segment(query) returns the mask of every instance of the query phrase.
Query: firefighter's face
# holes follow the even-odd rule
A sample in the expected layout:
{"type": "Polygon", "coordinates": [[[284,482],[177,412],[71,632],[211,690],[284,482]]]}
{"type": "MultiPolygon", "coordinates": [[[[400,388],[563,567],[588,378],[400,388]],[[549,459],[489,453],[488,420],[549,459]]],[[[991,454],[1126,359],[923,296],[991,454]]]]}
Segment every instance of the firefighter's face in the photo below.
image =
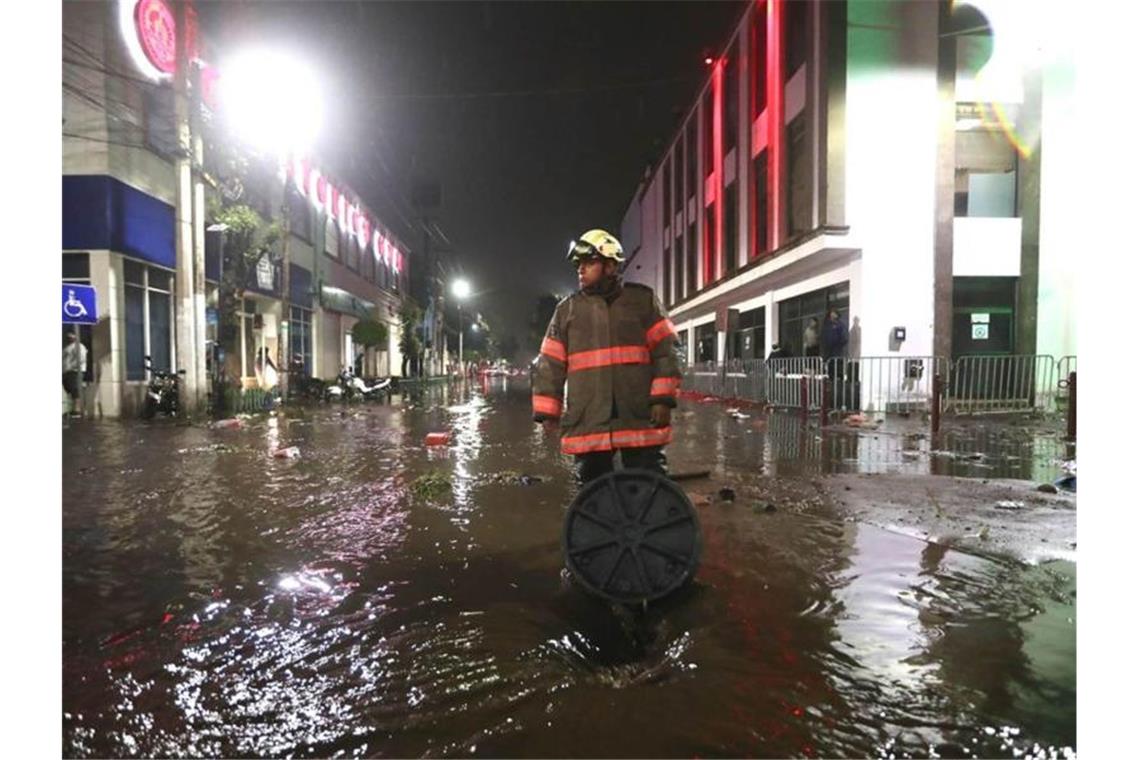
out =
{"type": "Polygon", "coordinates": [[[580,288],[587,288],[598,284],[607,274],[611,274],[616,268],[614,264],[601,257],[592,256],[579,259],[577,267],[579,284],[580,288]]]}

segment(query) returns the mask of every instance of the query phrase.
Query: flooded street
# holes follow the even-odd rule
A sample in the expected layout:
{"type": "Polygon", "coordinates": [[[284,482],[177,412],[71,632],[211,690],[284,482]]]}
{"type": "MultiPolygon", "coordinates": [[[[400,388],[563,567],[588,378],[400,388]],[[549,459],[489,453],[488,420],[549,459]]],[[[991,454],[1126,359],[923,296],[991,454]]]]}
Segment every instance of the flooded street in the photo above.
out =
{"type": "Polygon", "coordinates": [[[1076,743],[1076,565],[1062,560],[1026,566],[963,553],[846,518],[828,499],[800,499],[795,507],[763,483],[782,480],[806,493],[830,473],[889,472],[1051,480],[1067,449],[1050,436],[950,429],[937,443],[912,434],[804,431],[792,416],[729,417],[720,406],[684,401],[676,414],[677,442],[668,449],[672,471],[713,470],[703,489],[732,486],[738,497],[728,504],[696,499],[705,545],[695,584],[642,614],[610,608],[560,580],[562,518],[574,492],[569,461],[532,421],[526,381],[498,381],[469,389],[439,386],[383,404],[336,405],[249,419],[241,430],[129,422],[79,423],[63,431],[63,735],[65,756],[550,756],[1057,757],[1071,755],[1076,743]],[[447,448],[423,445],[432,431],[451,431],[447,448]],[[276,460],[274,450],[297,446],[300,457],[276,460]]]}

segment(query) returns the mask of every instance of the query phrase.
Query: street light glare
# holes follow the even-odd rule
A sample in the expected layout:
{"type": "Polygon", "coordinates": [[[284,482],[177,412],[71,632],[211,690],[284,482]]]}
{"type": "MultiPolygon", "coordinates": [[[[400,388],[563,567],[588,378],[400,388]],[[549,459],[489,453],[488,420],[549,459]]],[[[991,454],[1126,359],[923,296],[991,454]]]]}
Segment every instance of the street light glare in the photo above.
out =
{"type": "Polygon", "coordinates": [[[452,294],[459,299],[465,299],[471,294],[471,287],[468,281],[464,279],[457,279],[452,284],[452,294]]]}
{"type": "Polygon", "coordinates": [[[309,67],[294,57],[279,51],[264,49],[253,49],[244,51],[225,61],[220,70],[218,86],[219,99],[225,121],[240,138],[253,146],[280,155],[293,151],[304,152],[314,141],[321,125],[322,95],[317,77],[309,67]]]}

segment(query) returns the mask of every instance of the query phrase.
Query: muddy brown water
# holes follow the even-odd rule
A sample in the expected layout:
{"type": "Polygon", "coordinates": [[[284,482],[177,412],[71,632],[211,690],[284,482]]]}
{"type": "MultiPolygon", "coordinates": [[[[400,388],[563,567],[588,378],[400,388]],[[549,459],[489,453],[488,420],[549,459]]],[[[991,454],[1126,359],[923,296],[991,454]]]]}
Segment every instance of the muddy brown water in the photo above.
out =
{"type": "Polygon", "coordinates": [[[1055,443],[965,440],[962,453],[988,452],[988,460],[902,455],[940,450],[928,443],[883,435],[819,434],[780,418],[733,419],[714,406],[683,402],[670,461],[674,470],[713,469],[712,484],[737,488],[736,502],[699,506],[705,546],[696,582],[641,614],[610,608],[560,580],[563,509],[572,497],[569,465],[531,421],[526,384],[498,381],[471,389],[441,388],[379,404],[308,410],[302,419],[253,418],[240,430],[139,423],[80,423],[63,431],[63,742],[66,756],[632,756],[976,757],[1068,756],[1076,745],[1075,564],[1059,562],[1029,568],[991,561],[849,521],[825,504],[808,509],[753,509],[754,483],[761,472],[794,481],[838,471],[938,471],[999,477],[1038,477],[1057,468],[1055,443]],[[452,445],[439,449],[423,446],[424,434],[452,430],[452,445]],[[450,488],[424,489],[424,475],[450,478],[450,488]],[[299,459],[273,459],[272,450],[298,446],[299,459]],[[520,473],[540,480],[522,486],[520,473]]]}

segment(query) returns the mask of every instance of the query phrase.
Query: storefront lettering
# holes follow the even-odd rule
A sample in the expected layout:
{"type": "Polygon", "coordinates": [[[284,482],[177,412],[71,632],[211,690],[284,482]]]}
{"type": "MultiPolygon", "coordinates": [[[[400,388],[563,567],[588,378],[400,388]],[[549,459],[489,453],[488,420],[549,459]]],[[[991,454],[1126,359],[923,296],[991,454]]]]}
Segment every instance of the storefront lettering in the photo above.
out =
{"type": "Polygon", "coordinates": [[[348,196],[338,187],[329,181],[305,159],[297,159],[286,165],[286,175],[291,178],[298,193],[309,200],[317,211],[325,214],[334,219],[342,232],[355,236],[360,248],[366,248],[370,242],[374,256],[399,274],[403,268],[403,255],[398,246],[381,233],[372,219],[361,211],[358,204],[349,200],[348,196]]]}

